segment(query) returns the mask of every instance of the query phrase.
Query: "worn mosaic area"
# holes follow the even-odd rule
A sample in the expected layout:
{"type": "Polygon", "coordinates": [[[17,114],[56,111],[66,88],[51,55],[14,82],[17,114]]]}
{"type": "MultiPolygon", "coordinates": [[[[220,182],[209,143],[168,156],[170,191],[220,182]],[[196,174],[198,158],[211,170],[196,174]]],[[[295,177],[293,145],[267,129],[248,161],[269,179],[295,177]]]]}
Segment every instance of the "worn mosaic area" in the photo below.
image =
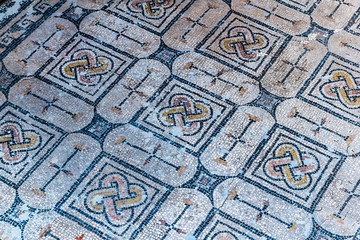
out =
{"type": "Polygon", "coordinates": [[[72,240],[116,239],[121,240],[301,240],[360,239],[360,0],[60,0],[7,0],[0,10],[0,240],[72,240]]]}

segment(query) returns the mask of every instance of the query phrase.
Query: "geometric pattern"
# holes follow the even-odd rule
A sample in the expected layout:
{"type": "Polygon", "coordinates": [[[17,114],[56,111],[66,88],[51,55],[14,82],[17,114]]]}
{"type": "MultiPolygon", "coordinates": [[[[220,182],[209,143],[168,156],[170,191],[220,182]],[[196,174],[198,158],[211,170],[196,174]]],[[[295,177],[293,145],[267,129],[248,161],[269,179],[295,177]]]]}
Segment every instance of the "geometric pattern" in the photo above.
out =
{"type": "Polygon", "coordinates": [[[259,184],[264,188],[276,191],[277,195],[282,197],[295,204],[300,204],[299,207],[305,207],[310,211],[315,208],[317,203],[321,197],[321,193],[328,184],[332,173],[336,168],[336,164],[340,164],[341,156],[337,156],[330,152],[318,150],[315,150],[316,142],[310,142],[301,139],[301,135],[296,133],[290,133],[287,129],[277,128],[269,138],[262,151],[249,168],[244,175],[248,178],[259,184]]]}
{"type": "Polygon", "coordinates": [[[308,86],[299,94],[307,100],[313,102],[313,104],[321,105],[327,108],[335,114],[340,114],[345,117],[349,118],[349,120],[357,121],[358,115],[356,112],[357,106],[356,101],[356,95],[351,95],[351,92],[355,92],[357,88],[357,81],[359,74],[357,66],[348,62],[332,56],[329,56],[320,71],[312,81],[309,81],[308,86]],[[334,88],[334,84],[340,86],[334,88]]]}
{"type": "Polygon", "coordinates": [[[79,1],[59,0],[7,0],[0,8],[0,239],[56,239],[193,240],[288,239],[301,240],[360,239],[360,186],[360,123],[360,2],[356,0],[268,0],[260,1],[238,0],[113,0],[79,1]]]}
{"type": "Polygon", "coordinates": [[[245,18],[234,14],[229,16],[223,23],[218,25],[218,30],[210,37],[204,39],[207,41],[200,45],[199,50],[208,56],[211,56],[225,64],[253,75],[258,76],[262,74],[264,69],[269,64],[269,60],[278,54],[281,49],[281,45],[286,44],[286,35],[271,31],[270,29],[263,28],[255,22],[252,22],[245,18]]]}
{"type": "Polygon", "coordinates": [[[215,98],[202,92],[194,87],[190,86],[173,79],[162,91],[136,119],[135,123],[147,128],[151,131],[164,135],[173,141],[181,142],[185,146],[194,151],[198,151],[206,141],[227,116],[229,112],[233,109],[233,106],[223,101],[215,100],[215,98]],[[180,107],[185,105],[186,108],[180,107]]]}
{"type": "Polygon", "coordinates": [[[64,132],[55,130],[29,117],[11,107],[5,107],[1,113],[1,159],[0,166],[1,178],[7,183],[13,186],[17,186],[19,184],[31,173],[33,168],[37,166],[41,161],[46,152],[53,148],[57,141],[62,138],[64,132]]]}
{"type": "Polygon", "coordinates": [[[60,54],[53,63],[48,64],[41,75],[58,84],[64,83],[67,88],[92,101],[95,101],[103,92],[116,78],[126,67],[132,60],[123,55],[113,55],[110,51],[105,49],[96,44],[96,42],[77,36],[73,41],[73,43],[63,50],[63,54],[60,54]]]}
{"type": "Polygon", "coordinates": [[[62,208],[67,213],[77,218],[77,221],[84,221],[91,220],[93,226],[106,226],[104,236],[115,238],[120,237],[127,239],[131,239],[130,237],[139,225],[140,226],[147,216],[156,205],[156,204],[166,192],[161,186],[155,183],[145,182],[144,178],[135,173],[125,169],[116,163],[107,162],[108,158],[101,158],[95,171],[89,172],[83,182],[64,204],[62,208]]]}

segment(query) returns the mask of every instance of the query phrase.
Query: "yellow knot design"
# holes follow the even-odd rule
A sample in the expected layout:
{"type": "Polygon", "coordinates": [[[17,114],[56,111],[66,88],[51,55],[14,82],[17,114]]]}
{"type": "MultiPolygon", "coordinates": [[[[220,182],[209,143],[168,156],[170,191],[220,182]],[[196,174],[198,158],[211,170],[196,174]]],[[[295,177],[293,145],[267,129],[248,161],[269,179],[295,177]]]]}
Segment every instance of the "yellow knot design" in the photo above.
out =
{"type": "Polygon", "coordinates": [[[273,153],[273,157],[268,159],[263,166],[265,174],[270,178],[277,181],[284,181],[289,188],[297,190],[301,190],[306,188],[310,186],[312,181],[311,175],[315,173],[319,168],[319,162],[315,155],[307,152],[301,152],[295,144],[289,143],[282,143],[276,147],[273,153]]]}
{"type": "Polygon", "coordinates": [[[336,70],[331,73],[331,81],[325,83],[320,87],[320,91],[323,96],[327,99],[336,101],[340,101],[346,108],[355,109],[360,107],[360,80],[354,78],[351,74],[344,70],[336,70]]]}

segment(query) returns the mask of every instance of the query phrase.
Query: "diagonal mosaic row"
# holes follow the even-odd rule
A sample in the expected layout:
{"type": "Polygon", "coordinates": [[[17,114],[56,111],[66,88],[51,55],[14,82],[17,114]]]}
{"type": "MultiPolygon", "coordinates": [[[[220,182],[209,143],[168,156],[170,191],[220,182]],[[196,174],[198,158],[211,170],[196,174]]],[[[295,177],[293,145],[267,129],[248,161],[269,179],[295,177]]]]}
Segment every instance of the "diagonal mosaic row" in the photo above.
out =
{"type": "Polygon", "coordinates": [[[360,186],[359,168],[360,126],[359,122],[360,94],[360,2],[356,0],[109,0],[34,0],[9,1],[0,10],[0,240],[50,239],[198,240],[283,239],[305,240],[360,239],[360,186]]]}

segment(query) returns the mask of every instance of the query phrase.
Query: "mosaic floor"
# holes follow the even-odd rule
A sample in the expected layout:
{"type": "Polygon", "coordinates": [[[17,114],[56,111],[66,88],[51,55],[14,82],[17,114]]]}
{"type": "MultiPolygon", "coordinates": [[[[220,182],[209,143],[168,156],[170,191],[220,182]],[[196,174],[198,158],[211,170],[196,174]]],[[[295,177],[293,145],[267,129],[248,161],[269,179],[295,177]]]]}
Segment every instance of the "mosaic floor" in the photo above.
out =
{"type": "Polygon", "coordinates": [[[0,10],[0,240],[95,240],[100,239],[133,240],[301,240],[360,239],[360,0],[62,0],[7,0],[0,10]]]}

